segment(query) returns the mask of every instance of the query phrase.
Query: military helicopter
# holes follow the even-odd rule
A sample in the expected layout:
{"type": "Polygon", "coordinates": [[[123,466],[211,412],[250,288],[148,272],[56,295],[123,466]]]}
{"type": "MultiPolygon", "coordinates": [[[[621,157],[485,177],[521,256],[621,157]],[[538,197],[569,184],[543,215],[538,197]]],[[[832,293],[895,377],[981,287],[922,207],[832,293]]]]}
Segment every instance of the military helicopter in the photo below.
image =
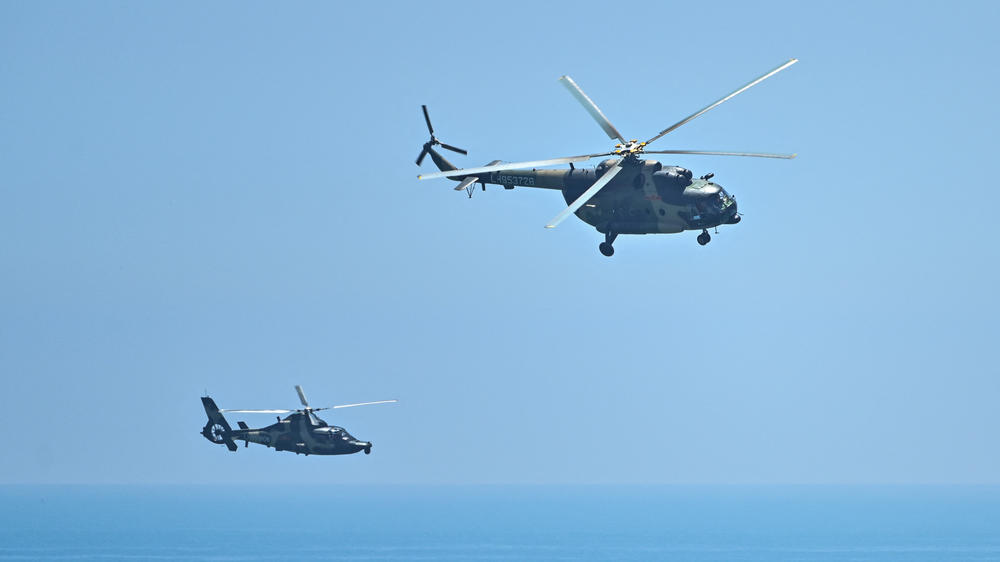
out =
{"type": "Polygon", "coordinates": [[[242,409],[219,409],[212,398],[205,396],[201,399],[209,420],[200,433],[208,440],[217,444],[225,444],[229,450],[235,452],[238,448],[234,441],[245,441],[245,448],[252,442],[274,448],[278,451],[291,451],[297,454],[334,455],[352,454],[363,450],[365,454],[370,454],[372,443],[357,440],[341,427],[331,426],[314,414],[318,411],[376,404],[394,403],[398,400],[387,400],[314,408],[310,407],[301,386],[294,386],[304,408],[295,410],[285,409],[252,410],[242,409]],[[252,429],[243,421],[238,422],[239,429],[233,430],[222,413],[239,413],[291,414],[284,419],[278,418],[278,422],[259,429],[252,429]]]}
{"type": "Polygon", "coordinates": [[[475,185],[498,184],[510,190],[517,186],[560,190],[568,206],[547,224],[545,228],[554,228],[572,213],[606,236],[598,248],[605,257],[614,255],[613,243],[619,234],[678,233],[687,230],[702,230],[696,241],[704,246],[712,239],[707,229],[741,222],[735,199],[718,184],[711,181],[713,173],[693,179],[691,171],[677,166],[664,166],[659,161],[640,159],[642,154],[673,154],[735,156],[792,159],[794,154],[676,150],[648,150],[648,145],[759,83],[796,63],[797,59],[790,60],[665,129],[645,142],[625,139],[597,106],[568,75],[558,79],[583,106],[610,138],[620,141],[612,151],[551,159],[508,163],[495,160],[482,167],[458,169],[435,150],[434,145],[465,155],[467,151],[441,142],[435,137],[426,106],[422,110],[431,138],[424,145],[416,161],[418,167],[428,153],[441,172],[419,175],[418,179],[447,178],[460,181],[455,190],[465,190],[471,198],[475,185]],[[577,169],[573,164],[604,156],[613,157],[603,161],[594,169],[577,169]],[[569,170],[543,170],[539,168],[569,163],[569,170]]]}

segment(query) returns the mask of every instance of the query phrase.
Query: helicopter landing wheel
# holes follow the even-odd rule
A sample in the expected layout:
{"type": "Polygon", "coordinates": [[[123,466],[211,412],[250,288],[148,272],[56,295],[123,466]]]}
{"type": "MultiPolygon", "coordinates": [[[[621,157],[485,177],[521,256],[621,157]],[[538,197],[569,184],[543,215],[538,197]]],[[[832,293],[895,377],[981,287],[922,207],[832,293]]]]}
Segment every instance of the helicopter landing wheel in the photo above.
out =
{"type": "Polygon", "coordinates": [[[703,231],[697,238],[697,242],[702,246],[706,245],[711,241],[711,237],[707,230],[703,230],[703,231]]]}
{"type": "Polygon", "coordinates": [[[371,452],[371,447],[369,446],[364,449],[364,454],[369,455],[371,452]]]}
{"type": "Polygon", "coordinates": [[[605,256],[609,257],[613,256],[614,252],[614,248],[611,244],[606,242],[602,242],[599,246],[600,252],[605,256]]]}

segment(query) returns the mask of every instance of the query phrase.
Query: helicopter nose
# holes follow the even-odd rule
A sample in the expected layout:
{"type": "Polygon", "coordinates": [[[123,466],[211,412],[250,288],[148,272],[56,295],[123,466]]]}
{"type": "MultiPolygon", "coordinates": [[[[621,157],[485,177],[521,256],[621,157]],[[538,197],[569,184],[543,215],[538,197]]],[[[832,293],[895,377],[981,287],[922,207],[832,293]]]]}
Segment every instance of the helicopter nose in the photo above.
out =
{"type": "Polygon", "coordinates": [[[726,224],[736,224],[741,221],[741,217],[738,212],[737,208],[737,204],[734,200],[729,209],[729,218],[726,222],[726,224]]]}

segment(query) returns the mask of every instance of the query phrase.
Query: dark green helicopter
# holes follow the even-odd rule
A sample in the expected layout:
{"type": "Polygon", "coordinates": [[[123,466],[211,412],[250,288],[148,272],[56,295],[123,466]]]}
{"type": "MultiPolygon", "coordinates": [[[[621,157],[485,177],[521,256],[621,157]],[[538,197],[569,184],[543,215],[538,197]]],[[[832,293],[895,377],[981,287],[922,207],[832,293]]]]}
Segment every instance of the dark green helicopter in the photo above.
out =
{"type": "Polygon", "coordinates": [[[209,420],[200,433],[208,440],[217,444],[225,444],[229,450],[235,452],[238,448],[234,441],[244,441],[246,447],[252,442],[274,448],[278,451],[291,451],[297,454],[332,455],[352,454],[361,451],[369,455],[373,443],[357,440],[341,427],[331,426],[315,415],[315,411],[397,402],[397,400],[388,400],[340,405],[329,407],[311,408],[300,385],[295,387],[304,408],[295,410],[287,409],[254,410],[238,409],[219,409],[212,398],[205,396],[201,399],[209,420]],[[238,422],[239,429],[233,430],[223,415],[224,412],[243,413],[291,414],[264,428],[252,429],[243,421],[238,422]]]}
{"type": "Polygon", "coordinates": [[[418,176],[419,179],[446,178],[460,181],[455,190],[466,190],[470,198],[476,185],[497,184],[511,190],[517,186],[560,190],[568,206],[547,224],[546,228],[554,228],[572,213],[605,235],[605,241],[598,246],[602,254],[610,256],[614,254],[613,242],[619,234],[678,233],[687,230],[702,230],[696,240],[703,246],[711,240],[708,228],[741,222],[735,199],[719,185],[711,181],[713,173],[693,179],[691,171],[677,166],[665,166],[659,162],[639,158],[644,154],[676,154],[742,156],[790,159],[796,155],[788,154],[679,150],[647,150],[648,145],[755,85],[796,63],[797,59],[790,60],[669,127],[645,142],[634,139],[626,141],[596,105],[568,75],[559,79],[610,137],[620,141],[613,151],[552,159],[507,163],[496,160],[482,167],[458,169],[433,149],[435,145],[465,155],[467,151],[441,142],[435,137],[426,106],[422,108],[431,137],[423,147],[416,161],[418,167],[428,153],[441,171],[418,176]],[[593,169],[577,169],[573,164],[604,156],[612,156],[593,169]],[[537,168],[569,163],[570,170],[541,170],[537,168]]]}

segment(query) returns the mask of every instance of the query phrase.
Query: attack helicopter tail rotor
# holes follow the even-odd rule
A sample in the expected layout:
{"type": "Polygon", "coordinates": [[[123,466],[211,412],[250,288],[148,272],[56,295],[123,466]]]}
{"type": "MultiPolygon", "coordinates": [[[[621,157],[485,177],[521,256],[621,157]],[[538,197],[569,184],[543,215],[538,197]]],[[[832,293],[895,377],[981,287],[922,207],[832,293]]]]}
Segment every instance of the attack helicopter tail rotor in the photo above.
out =
{"type": "Polygon", "coordinates": [[[226,429],[220,424],[216,423],[209,428],[209,439],[214,443],[218,444],[222,444],[226,442],[226,429]]]}
{"type": "Polygon", "coordinates": [[[440,146],[445,149],[465,155],[469,154],[466,150],[440,142],[435,136],[426,105],[422,105],[423,114],[425,119],[430,136],[430,140],[424,144],[422,149],[416,160],[416,164],[419,166],[432,147],[436,145],[440,146]]]}

